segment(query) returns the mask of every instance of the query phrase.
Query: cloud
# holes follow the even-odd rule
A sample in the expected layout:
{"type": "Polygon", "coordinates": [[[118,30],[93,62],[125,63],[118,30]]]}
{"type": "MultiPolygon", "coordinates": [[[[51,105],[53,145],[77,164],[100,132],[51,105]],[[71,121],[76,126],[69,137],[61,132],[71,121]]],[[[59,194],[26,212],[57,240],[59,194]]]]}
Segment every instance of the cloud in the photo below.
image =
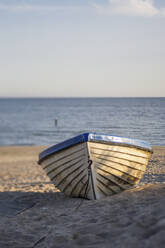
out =
{"type": "Polygon", "coordinates": [[[159,9],[155,7],[154,2],[154,0],[109,0],[107,4],[102,5],[96,4],[94,5],[97,10],[100,14],[111,15],[116,15],[135,16],[143,16],[148,17],[164,15],[165,17],[165,9],[163,8],[159,9]]]}
{"type": "MultiPolygon", "coordinates": [[[[165,16],[165,8],[156,8],[154,4],[154,0],[107,0],[107,3],[101,4],[93,4],[94,8],[96,9],[99,14],[108,15],[115,15],[136,16],[145,16],[149,17],[156,16],[165,16]]],[[[20,0],[16,0],[10,1],[12,0],[0,0],[0,12],[5,11],[9,12],[24,13],[28,12],[49,13],[55,13],[53,12],[60,13],[78,13],[84,11],[84,12],[90,9],[91,5],[88,5],[89,2],[83,5],[75,4],[61,4],[61,5],[53,3],[53,1],[35,1],[27,0],[29,1],[20,0]]]]}

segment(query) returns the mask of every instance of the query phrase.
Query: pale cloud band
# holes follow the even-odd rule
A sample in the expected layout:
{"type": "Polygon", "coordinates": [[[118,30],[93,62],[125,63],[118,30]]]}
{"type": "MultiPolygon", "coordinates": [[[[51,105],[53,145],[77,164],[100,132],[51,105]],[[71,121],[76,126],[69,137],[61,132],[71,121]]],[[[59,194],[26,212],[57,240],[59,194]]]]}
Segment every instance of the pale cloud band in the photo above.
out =
{"type": "Polygon", "coordinates": [[[55,12],[61,13],[76,12],[85,12],[90,9],[93,9],[97,11],[97,13],[104,15],[108,15],[135,16],[142,16],[147,17],[160,16],[164,16],[165,18],[165,8],[157,8],[155,5],[154,0],[107,0],[107,3],[101,4],[90,4],[89,5],[90,1],[85,5],[79,6],[81,5],[71,4],[63,5],[58,5],[54,3],[53,4],[49,4],[49,0],[47,3],[43,4],[39,4],[39,1],[20,1],[22,0],[9,1],[5,2],[0,0],[0,11],[18,12],[22,13],[23,12],[38,12],[42,13],[55,12]]]}
{"type": "Polygon", "coordinates": [[[153,0],[110,0],[106,3],[108,4],[101,5],[97,4],[94,5],[98,13],[106,15],[116,15],[135,16],[144,16],[148,17],[157,16],[165,16],[165,8],[159,8],[161,9],[156,8],[153,0]]]}

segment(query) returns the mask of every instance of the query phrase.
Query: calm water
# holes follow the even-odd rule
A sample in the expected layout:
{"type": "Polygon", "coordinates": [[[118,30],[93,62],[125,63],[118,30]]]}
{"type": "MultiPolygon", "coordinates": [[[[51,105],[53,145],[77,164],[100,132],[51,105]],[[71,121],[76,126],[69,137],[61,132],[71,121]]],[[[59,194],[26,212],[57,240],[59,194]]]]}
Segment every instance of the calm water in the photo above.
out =
{"type": "Polygon", "coordinates": [[[55,144],[66,139],[83,132],[93,131],[101,133],[106,133],[119,136],[142,139],[147,141],[153,145],[165,145],[165,98],[58,98],[52,99],[0,99],[0,145],[42,145],[55,144]],[[55,120],[58,120],[57,125],[55,125],[55,120]]]}

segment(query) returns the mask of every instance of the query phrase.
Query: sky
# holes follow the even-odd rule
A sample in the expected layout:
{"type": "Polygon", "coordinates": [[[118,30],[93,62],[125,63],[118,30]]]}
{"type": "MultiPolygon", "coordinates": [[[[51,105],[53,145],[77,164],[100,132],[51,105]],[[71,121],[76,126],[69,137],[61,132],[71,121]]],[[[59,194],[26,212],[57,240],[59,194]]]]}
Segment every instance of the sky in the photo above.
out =
{"type": "Polygon", "coordinates": [[[0,97],[165,97],[165,0],[129,0],[0,0],[0,97]]]}

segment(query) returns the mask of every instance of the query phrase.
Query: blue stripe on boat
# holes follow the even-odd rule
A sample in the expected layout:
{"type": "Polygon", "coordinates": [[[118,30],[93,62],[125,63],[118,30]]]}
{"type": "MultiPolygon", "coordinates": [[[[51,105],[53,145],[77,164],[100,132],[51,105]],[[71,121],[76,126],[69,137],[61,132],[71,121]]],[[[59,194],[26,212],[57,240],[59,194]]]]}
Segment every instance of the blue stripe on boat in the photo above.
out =
{"type": "Polygon", "coordinates": [[[147,142],[135,139],[126,138],[117,136],[113,136],[105,134],[88,133],[84,133],[74,137],[65,141],[55,145],[45,150],[39,154],[39,163],[47,157],[53,154],[62,150],[70,147],[77,144],[89,141],[104,143],[114,143],[133,146],[136,147],[150,151],[152,151],[152,149],[150,145],[147,142]]]}

